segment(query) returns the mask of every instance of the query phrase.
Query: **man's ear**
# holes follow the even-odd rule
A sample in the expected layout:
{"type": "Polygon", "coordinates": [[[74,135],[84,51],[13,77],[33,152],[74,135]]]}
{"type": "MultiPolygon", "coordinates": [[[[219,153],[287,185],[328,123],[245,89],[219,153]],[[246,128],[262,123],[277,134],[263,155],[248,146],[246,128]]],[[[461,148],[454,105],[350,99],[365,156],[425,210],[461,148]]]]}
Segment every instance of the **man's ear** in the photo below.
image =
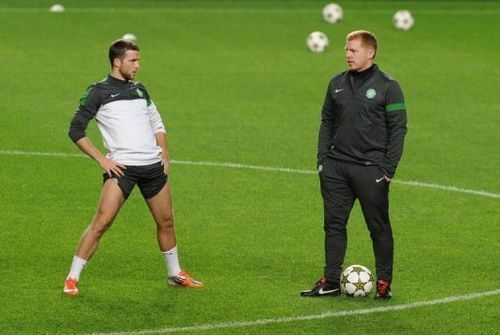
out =
{"type": "Polygon", "coordinates": [[[370,59],[373,59],[375,56],[375,50],[373,48],[369,48],[369,54],[368,52],[370,59]]]}
{"type": "Polygon", "coordinates": [[[120,67],[122,62],[121,63],[121,59],[117,57],[118,58],[114,58],[113,63],[113,67],[120,67]]]}

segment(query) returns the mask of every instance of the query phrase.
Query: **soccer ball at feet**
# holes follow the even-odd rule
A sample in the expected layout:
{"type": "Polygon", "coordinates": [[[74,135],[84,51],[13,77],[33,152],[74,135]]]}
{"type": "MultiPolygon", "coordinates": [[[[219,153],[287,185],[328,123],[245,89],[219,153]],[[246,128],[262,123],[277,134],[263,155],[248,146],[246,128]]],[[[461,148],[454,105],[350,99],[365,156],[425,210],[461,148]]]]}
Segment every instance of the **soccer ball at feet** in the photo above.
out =
{"type": "Polygon", "coordinates": [[[343,15],[343,11],[341,7],[337,4],[333,3],[330,3],[323,8],[323,14],[324,20],[328,22],[329,23],[336,23],[342,19],[343,15]]]}
{"type": "Polygon", "coordinates": [[[308,46],[309,50],[315,53],[321,53],[325,51],[329,43],[329,41],[327,37],[323,32],[316,31],[309,34],[309,35],[306,40],[307,48],[308,46]]]}
{"type": "Polygon", "coordinates": [[[393,19],[393,24],[396,29],[405,30],[409,30],[414,24],[414,19],[410,12],[407,10],[399,10],[394,14],[393,19]]]}
{"type": "Polygon", "coordinates": [[[368,295],[371,291],[374,285],[374,279],[370,270],[362,265],[352,265],[345,269],[342,274],[340,283],[342,291],[346,293],[347,296],[356,297],[363,297],[368,295]]]}

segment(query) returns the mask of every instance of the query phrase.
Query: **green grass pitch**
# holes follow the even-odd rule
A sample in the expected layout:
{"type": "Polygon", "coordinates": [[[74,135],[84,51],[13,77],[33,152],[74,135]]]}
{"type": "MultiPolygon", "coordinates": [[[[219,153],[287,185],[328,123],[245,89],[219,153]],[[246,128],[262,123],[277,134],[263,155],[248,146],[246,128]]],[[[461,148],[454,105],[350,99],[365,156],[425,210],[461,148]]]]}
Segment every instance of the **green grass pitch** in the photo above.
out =
{"type": "MultiPolygon", "coordinates": [[[[48,11],[53,1],[1,0],[0,5],[0,57],[2,85],[0,107],[0,334],[79,334],[106,333],[149,334],[175,332],[213,334],[496,334],[500,328],[500,218],[500,108],[498,55],[500,51],[500,3],[493,1],[338,1],[344,10],[344,21],[331,26],[322,20],[321,9],[329,1],[61,1],[67,12],[55,14],[48,11]],[[379,39],[378,65],[401,81],[409,114],[409,133],[396,179],[490,192],[488,196],[394,183],[391,189],[391,210],[395,240],[394,298],[387,303],[369,299],[303,299],[298,294],[322,275],[323,251],[322,210],[317,175],[297,173],[174,163],[170,174],[181,264],[207,287],[199,291],[166,287],[164,264],[156,245],[154,224],[138,191],[134,192],[83,273],[80,298],[63,297],[61,290],[78,238],[91,219],[100,193],[101,172],[92,160],[71,156],[14,155],[9,151],[79,154],[67,135],[68,125],[84,88],[108,74],[107,47],[111,41],[130,31],[138,36],[142,59],[138,79],[147,86],[168,127],[172,159],[179,161],[214,162],[313,170],[320,109],[329,78],[346,68],[343,53],[345,35],[355,29],[371,29],[379,39]],[[306,50],[305,37],[313,30],[324,31],[332,42],[325,54],[312,54],[306,50]],[[391,24],[394,11],[408,8],[417,20],[411,31],[396,31],[391,24]],[[483,292],[494,293],[468,300],[438,300],[483,292]],[[437,301],[423,306],[411,304],[437,301]],[[270,320],[266,325],[255,320],[270,320]]],[[[374,269],[371,243],[358,206],[354,208],[349,225],[349,244],[345,265],[359,263],[374,269]]],[[[94,122],[88,133],[97,145],[102,143],[94,122]]]]}

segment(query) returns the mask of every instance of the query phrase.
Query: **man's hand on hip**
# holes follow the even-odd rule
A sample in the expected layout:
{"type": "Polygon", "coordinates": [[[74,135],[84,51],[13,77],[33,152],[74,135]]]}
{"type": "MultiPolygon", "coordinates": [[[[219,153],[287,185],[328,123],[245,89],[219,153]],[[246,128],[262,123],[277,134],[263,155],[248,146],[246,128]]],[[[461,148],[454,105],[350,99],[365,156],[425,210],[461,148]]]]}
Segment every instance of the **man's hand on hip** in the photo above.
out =
{"type": "Polygon", "coordinates": [[[126,169],[127,168],[123,165],[107,158],[104,158],[98,161],[98,162],[100,166],[108,175],[111,178],[114,174],[118,176],[124,176],[124,172],[122,170],[126,169]]]}

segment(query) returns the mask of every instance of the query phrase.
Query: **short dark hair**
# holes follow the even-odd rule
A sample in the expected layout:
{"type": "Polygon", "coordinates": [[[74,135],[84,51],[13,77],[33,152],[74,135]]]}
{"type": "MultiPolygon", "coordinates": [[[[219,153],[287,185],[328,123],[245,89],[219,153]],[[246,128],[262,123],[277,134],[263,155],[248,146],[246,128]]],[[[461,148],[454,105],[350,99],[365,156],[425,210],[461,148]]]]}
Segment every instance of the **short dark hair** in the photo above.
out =
{"type": "Polygon", "coordinates": [[[138,45],[132,41],[123,39],[119,39],[115,41],[110,45],[108,54],[111,66],[112,68],[113,66],[113,62],[115,58],[118,58],[123,59],[127,50],[133,50],[138,51],[140,50],[138,45]]]}
{"type": "Polygon", "coordinates": [[[349,33],[346,37],[346,42],[356,39],[360,39],[363,45],[373,48],[375,53],[374,54],[374,59],[377,51],[378,45],[378,43],[376,37],[373,33],[365,30],[359,30],[349,33]]]}

